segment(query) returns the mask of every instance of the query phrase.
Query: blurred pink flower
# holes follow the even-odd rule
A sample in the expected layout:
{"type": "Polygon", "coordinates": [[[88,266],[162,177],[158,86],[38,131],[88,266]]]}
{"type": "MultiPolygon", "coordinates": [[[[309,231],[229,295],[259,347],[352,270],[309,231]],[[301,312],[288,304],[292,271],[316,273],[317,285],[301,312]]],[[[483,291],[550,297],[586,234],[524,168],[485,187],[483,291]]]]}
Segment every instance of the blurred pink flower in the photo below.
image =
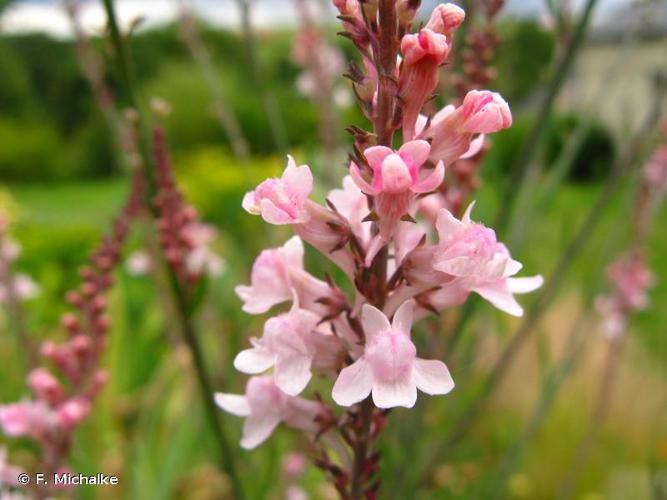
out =
{"type": "MultiPolygon", "coordinates": [[[[0,446],[0,498],[5,499],[5,496],[3,487],[12,487],[19,486],[18,476],[24,472],[21,468],[11,465],[8,461],[8,453],[6,448],[0,446]]],[[[9,495],[8,500],[12,498],[9,495]]]]}
{"type": "Polygon", "coordinates": [[[271,376],[250,377],[246,386],[246,392],[245,396],[222,393],[216,393],[215,402],[221,409],[238,416],[245,417],[241,446],[245,449],[251,449],[256,447],[267,439],[281,422],[291,427],[310,432],[315,432],[318,428],[315,418],[320,411],[320,404],[294,396],[290,396],[279,390],[271,376]]]}
{"type": "Polygon", "coordinates": [[[445,364],[436,360],[424,360],[416,357],[416,349],[410,337],[413,315],[414,301],[407,301],[398,309],[391,324],[386,316],[379,309],[367,304],[363,306],[361,319],[366,339],[366,344],[363,355],[351,365],[342,370],[334,386],[332,396],[338,405],[349,406],[365,399],[371,393],[376,406],[380,408],[389,408],[401,406],[410,408],[414,406],[417,396],[417,388],[430,395],[448,394],[454,387],[454,383],[445,364]]]}
{"type": "MultiPolygon", "coordinates": [[[[20,273],[13,276],[12,284],[11,285],[16,298],[20,300],[28,300],[37,297],[41,290],[39,285],[29,276],[25,274],[20,273]]],[[[5,302],[9,296],[6,283],[0,283],[0,303],[5,302]]]]}
{"type": "Polygon", "coordinates": [[[57,416],[53,412],[46,404],[40,401],[27,401],[0,406],[0,427],[7,436],[14,437],[20,437],[24,436],[37,437],[47,432],[58,424],[57,416]]]}
{"type": "Polygon", "coordinates": [[[152,265],[151,259],[147,251],[141,250],[137,250],[129,255],[126,262],[126,268],[128,273],[132,276],[142,276],[151,271],[152,265]]]}
{"type": "Polygon", "coordinates": [[[425,27],[437,33],[444,34],[451,40],[454,32],[461,24],[465,18],[465,11],[458,6],[452,3],[438,4],[433,11],[430,18],[425,27]]]}

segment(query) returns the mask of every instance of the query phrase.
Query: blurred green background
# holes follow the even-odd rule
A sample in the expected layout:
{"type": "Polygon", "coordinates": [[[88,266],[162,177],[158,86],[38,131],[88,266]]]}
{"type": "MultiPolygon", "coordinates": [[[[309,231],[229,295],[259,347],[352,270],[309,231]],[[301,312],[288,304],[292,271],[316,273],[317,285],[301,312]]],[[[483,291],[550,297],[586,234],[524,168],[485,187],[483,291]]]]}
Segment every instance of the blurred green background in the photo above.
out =
{"type": "MultiPolygon", "coordinates": [[[[12,236],[24,247],[16,268],[33,276],[43,288],[39,298],[24,303],[30,331],[39,339],[60,335],[59,317],[66,309],[62,294],[78,282],[77,271],[122,203],[128,188],[128,175],[116,164],[112,136],[82,77],[73,44],[37,33],[0,36],[0,209],[10,215],[12,236]]],[[[213,113],[210,92],[174,25],[135,33],[129,45],[142,98],[165,98],[174,110],[165,123],[179,183],[204,219],[219,228],[216,249],[228,263],[224,276],[210,281],[210,292],[197,321],[217,389],[238,393],[246,381],[230,367],[234,355],[261,327],[263,318],[243,314],[232,287],[246,282],[253,259],[262,248],[281,245],[289,233],[247,215],[239,206],[243,193],[267,176],[281,172],[286,151],[277,151],[239,35],[201,25],[201,34],[223,86],[221,92],[237,116],[253,157],[248,167],[236,160],[213,113]]],[[[431,453],[459,417],[517,321],[483,304],[466,331],[464,354],[449,364],[458,388],[447,398],[419,398],[416,410],[394,410],[382,442],[384,498],[490,498],[499,467],[530,416],[549,368],[563,352],[563,342],[579,312],[596,317],[586,294],[608,260],[627,244],[631,222],[627,214],[635,185],[634,177],[621,188],[606,216],[577,260],[552,308],[539,323],[483,415],[465,441],[431,469],[426,468],[431,453]]],[[[122,489],[80,488],[80,498],[219,498],[228,494],[228,480],[213,466],[215,451],[200,408],[187,350],[173,329],[160,288],[147,277],[131,277],[122,266],[110,296],[113,324],[106,362],[112,377],[92,417],[79,432],[72,467],[83,472],[118,473],[122,489]]],[[[612,53],[623,54],[628,44],[587,42],[549,125],[538,159],[540,166],[508,236],[512,252],[530,274],[549,273],[600,191],[602,183],[634,123],[622,114],[623,94],[595,101],[612,53]],[[550,194],[550,175],[582,122],[587,130],[571,158],[566,181],[550,194]]],[[[667,468],[667,259],[666,209],[662,209],[650,237],[649,259],[657,279],[649,308],[633,317],[612,410],[585,471],[577,499],[652,499],[651,481],[667,468]]],[[[503,41],[494,62],[500,76],[490,87],[501,92],[512,105],[515,126],[493,137],[477,199],[476,218],[491,224],[520,147],[534,123],[535,105],[549,77],[549,67],[560,42],[550,30],[536,22],[505,19],[497,28],[503,41]]],[[[501,497],[545,500],[554,496],[586,427],[606,341],[595,325],[584,333],[591,338],[543,426],[524,449],[501,497]]],[[[300,71],[290,58],[294,30],[258,32],[259,57],[266,81],[279,104],[291,152],[299,163],[309,163],[321,178],[341,178],[345,173],[344,163],[326,164],[318,146],[318,108],[294,87],[300,71]]],[[[283,498],[286,486],[281,469],[282,456],[290,449],[308,450],[295,434],[283,429],[252,453],[234,449],[250,498],[283,498]]],[[[0,311],[0,403],[17,400],[26,394],[23,358],[5,315],[0,311]]],[[[635,71],[619,83],[630,96],[648,86],[651,71],[665,63],[666,39],[634,40],[630,48],[635,71]]],[[[299,481],[314,499],[333,496],[321,472],[311,467],[299,481]]],[[[15,463],[32,464],[34,450],[28,442],[0,440],[9,446],[15,463]]],[[[365,123],[353,105],[341,110],[341,124],[365,123]]],[[[236,443],[240,433],[240,420],[227,416],[224,421],[236,443]]],[[[306,258],[312,270],[330,270],[314,252],[306,258]]],[[[352,58],[351,44],[334,37],[330,39],[352,58]]],[[[128,250],[141,247],[140,228],[135,229],[128,250]]],[[[110,67],[104,40],[92,40],[110,67]]],[[[444,318],[442,337],[455,320],[454,312],[444,318]]],[[[111,71],[106,76],[110,88],[119,88],[111,71]]]]}

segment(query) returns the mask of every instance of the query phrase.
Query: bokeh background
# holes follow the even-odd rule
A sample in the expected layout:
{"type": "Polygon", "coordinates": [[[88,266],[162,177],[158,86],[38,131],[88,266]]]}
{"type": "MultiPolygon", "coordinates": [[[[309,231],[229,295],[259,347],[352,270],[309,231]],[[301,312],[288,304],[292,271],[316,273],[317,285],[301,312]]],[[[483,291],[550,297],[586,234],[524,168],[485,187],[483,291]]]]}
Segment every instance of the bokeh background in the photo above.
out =
{"type": "MultiPolygon", "coordinates": [[[[243,193],[261,180],[282,170],[287,152],[312,167],[319,179],[320,197],[345,175],[345,149],[351,144],[342,127],[365,122],[344,79],[333,99],[338,117],[333,158],[324,150],[319,136],[320,108],[297,84],[302,70],[290,56],[300,18],[290,2],[258,0],[251,4],[257,51],[251,65],[236,2],[117,1],[119,16],[126,29],[137,15],[145,17],[128,41],[142,99],[163,98],[173,109],[165,124],[179,183],[204,220],[219,229],[215,249],[226,261],[225,273],[209,282],[209,291],[198,318],[198,329],[217,390],[240,392],[246,380],[230,366],[234,355],[261,327],[263,319],[243,314],[232,287],[247,282],[251,263],[261,249],[282,244],[289,234],[283,228],[265,225],[239,208],[243,193]],[[216,113],[216,99],[222,99],[235,114],[251,155],[247,164],[235,157],[216,113]],[[182,5],[194,14],[203,46],[210,57],[209,74],[194,59],[183,36],[182,5]],[[264,106],[267,94],[276,104],[282,137],[276,138],[264,106]]],[[[448,362],[458,387],[449,397],[419,399],[415,410],[394,410],[382,442],[385,498],[555,498],[589,424],[589,414],[600,380],[606,345],[593,297],[605,289],[604,266],[628,244],[632,221],[628,214],[638,179],[629,175],[571,267],[550,309],[543,315],[467,437],[444,456],[433,455],[479,389],[480,384],[519,322],[482,303],[465,329],[460,354],[448,362]],[[581,343],[551,406],[527,439],[526,432],[567,349],[565,340],[576,325],[581,343]]],[[[0,1],[0,210],[11,219],[11,233],[24,249],[16,267],[38,281],[42,293],[23,304],[28,330],[38,339],[62,336],[58,318],[66,308],[63,294],[78,282],[77,271],[122,203],[129,185],[127,172],[118,164],[113,136],[82,75],[69,21],[58,1],[0,1]]],[[[573,67],[551,113],[526,190],[521,191],[512,223],[503,238],[529,274],[549,274],[601,191],[604,180],[644,118],[656,105],[652,88],[656,72],[667,69],[667,3],[601,0],[573,67]]],[[[215,450],[203,418],[187,350],[174,328],[160,288],[149,276],[135,277],[122,265],[109,298],[113,323],[106,363],[112,377],[91,418],[79,431],[72,464],[76,471],[118,473],[122,484],[116,489],[81,488],[75,495],[85,498],[219,498],[229,494],[228,479],[215,468],[215,450]]],[[[657,279],[648,308],[632,317],[609,411],[574,496],[585,500],[666,498],[667,465],[667,211],[662,208],[649,235],[648,260],[657,279]]],[[[476,219],[492,223],[517,156],[535,123],[536,111],[583,2],[556,3],[562,19],[549,15],[548,2],[510,1],[494,27],[502,40],[492,61],[498,75],[488,87],[502,93],[512,106],[514,126],[492,138],[477,194],[476,219]]],[[[251,498],[283,498],[287,488],[282,462],[288,450],[308,451],[300,437],[284,429],[252,453],[234,449],[251,498]]],[[[20,399],[25,393],[25,362],[5,311],[0,307],[0,403],[20,399]]],[[[104,31],[102,5],[91,1],[82,4],[81,21],[93,47],[107,63],[107,85],[117,88],[104,31]]],[[[451,311],[440,321],[424,321],[429,347],[439,353],[459,311],[451,311]]],[[[334,13],[323,7],[316,21],[328,40],[348,58],[356,57],[350,43],[335,35],[334,13]]],[[[333,496],[320,470],[308,468],[298,482],[313,499],[333,496]]],[[[28,443],[0,438],[10,449],[14,462],[30,465],[36,450],[28,443]]],[[[312,272],[329,269],[314,252],[306,257],[312,272]]],[[[142,246],[141,228],[135,228],[127,253],[142,246]]],[[[240,420],[226,418],[230,436],[240,436],[240,420]]],[[[535,298],[526,295],[520,300],[528,307],[535,298]]]]}

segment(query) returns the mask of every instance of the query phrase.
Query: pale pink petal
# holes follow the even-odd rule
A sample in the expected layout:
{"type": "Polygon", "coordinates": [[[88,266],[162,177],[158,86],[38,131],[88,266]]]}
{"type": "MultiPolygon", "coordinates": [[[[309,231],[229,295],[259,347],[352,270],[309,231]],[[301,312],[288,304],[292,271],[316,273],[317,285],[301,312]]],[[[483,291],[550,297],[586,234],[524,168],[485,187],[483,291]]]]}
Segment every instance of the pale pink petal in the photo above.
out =
{"type": "Polygon", "coordinates": [[[370,267],[375,257],[379,251],[387,245],[387,241],[380,233],[372,239],[368,248],[366,252],[365,259],[364,263],[366,267],[370,267]]]}
{"type": "Polygon", "coordinates": [[[400,379],[393,382],[375,382],[372,389],[372,395],[375,405],[379,408],[391,408],[399,406],[401,407],[412,408],[416,402],[417,396],[417,387],[409,376],[404,379],[400,379]]]}
{"type": "Polygon", "coordinates": [[[496,282],[482,285],[474,287],[473,290],[490,302],[497,308],[511,315],[519,317],[523,315],[523,309],[517,302],[512,294],[509,290],[505,280],[503,280],[496,282]]]}
{"type": "Polygon", "coordinates": [[[433,117],[431,122],[432,124],[439,123],[456,110],[456,106],[449,104],[436,113],[433,117]]]}
{"type": "Polygon", "coordinates": [[[414,301],[412,300],[408,300],[401,305],[396,312],[393,318],[392,325],[393,329],[397,329],[403,331],[409,335],[413,323],[414,301]]]}
{"type": "Polygon", "coordinates": [[[260,208],[256,205],[255,200],[255,191],[248,191],[244,196],[242,202],[242,207],[248,212],[257,216],[260,212],[260,208]]]}
{"type": "Polygon", "coordinates": [[[431,148],[430,144],[426,141],[422,140],[413,140],[402,145],[399,150],[399,153],[403,158],[405,154],[412,160],[413,166],[420,166],[428,159],[431,148]]]}
{"type": "Polygon", "coordinates": [[[365,181],[356,163],[351,162],[350,167],[350,175],[353,180],[362,192],[367,194],[374,195],[378,194],[380,190],[378,190],[365,181]]]}
{"type": "Polygon", "coordinates": [[[274,373],[274,379],[276,384],[282,391],[291,396],[296,396],[304,390],[311,378],[311,370],[312,358],[306,356],[295,355],[286,357],[279,357],[276,363],[274,373]]]}
{"type": "Polygon", "coordinates": [[[523,265],[519,262],[513,259],[509,258],[507,261],[504,274],[505,277],[512,276],[518,273],[523,267],[523,265]]]}
{"type": "Polygon", "coordinates": [[[274,357],[270,351],[260,346],[257,346],[250,349],[244,350],[238,353],[233,363],[235,368],[239,371],[248,374],[258,374],[264,372],[274,365],[274,357]]]}
{"type": "Polygon", "coordinates": [[[473,157],[479,153],[484,145],[485,139],[485,134],[481,134],[471,141],[469,149],[459,158],[462,159],[467,159],[473,157]]]}
{"type": "Polygon", "coordinates": [[[437,189],[440,185],[444,179],[445,173],[445,168],[443,162],[439,161],[431,174],[421,181],[415,184],[411,188],[411,190],[416,193],[426,193],[431,192],[437,189]]]}
{"type": "Polygon", "coordinates": [[[297,195],[300,200],[306,199],[311,194],[313,187],[313,178],[312,173],[308,165],[304,165],[297,167],[292,157],[288,154],[288,165],[283,174],[282,180],[290,189],[293,193],[297,195]]]}
{"type": "Polygon", "coordinates": [[[392,329],[388,319],[384,313],[375,307],[369,304],[365,304],[362,308],[361,320],[367,341],[370,340],[374,335],[392,329]]]}
{"type": "Polygon", "coordinates": [[[220,393],[216,393],[214,396],[215,403],[222,409],[227,412],[237,416],[246,417],[250,414],[250,407],[247,398],[244,396],[232,394],[220,393]]]}
{"type": "Polygon", "coordinates": [[[455,217],[449,210],[443,208],[438,211],[438,214],[436,224],[437,231],[441,242],[451,238],[452,236],[465,229],[464,224],[455,217]]]}
{"type": "Polygon", "coordinates": [[[261,415],[251,415],[246,418],[243,428],[243,434],[241,442],[241,447],[245,449],[253,449],[266,440],[280,423],[281,419],[279,413],[269,413],[261,415]]]}
{"type": "Polygon", "coordinates": [[[413,371],[412,376],[414,382],[421,391],[430,395],[443,395],[448,393],[453,389],[455,385],[449,371],[443,362],[436,360],[426,360],[417,358],[413,364],[413,371]]]}
{"type": "Polygon", "coordinates": [[[544,279],[540,274],[536,276],[516,278],[508,278],[507,283],[509,289],[511,293],[520,294],[528,293],[533,291],[539,288],[543,285],[544,279]]]}
{"type": "Polygon", "coordinates": [[[262,198],[260,204],[262,218],[269,224],[281,225],[288,224],[295,222],[295,219],[286,212],[277,207],[272,201],[267,198],[262,198]]]}
{"type": "Polygon", "coordinates": [[[476,203],[476,200],[473,200],[468,206],[461,220],[464,224],[469,224],[472,222],[471,219],[471,213],[476,203]]]}
{"type": "Polygon", "coordinates": [[[368,148],[364,150],[364,156],[369,164],[369,165],[373,167],[377,165],[381,164],[385,157],[393,153],[393,151],[391,148],[384,146],[374,146],[368,148]]]}
{"type": "Polygon", "coordinates": [[[293,236],[279,249],[280,255],[284,260],[286,265],[298,268],[303,268],[303,264],[304,248],[302,240],[297,236],[293,236]]]}
{"type": "Polygon", "coordinates": [[[289,299],[289,294],[285,293],[280,293],[280,290],[274,289],[274,294],[259,293],[251,286],[240,285],[235,288],[235,293],[245,302],[242,308],[243,311],[249,314],[261,314],[266,312],[274,305],[289,299]]]}
{"type": "Polygon", "coordinates": [[[332,397],[337,404],[341,406],[350,406],[365,399],[370,394],[373,383],[371,370],[367,362],[362,357],[354,363],[341,371],[336,381],[332,391],[332,397]]]}

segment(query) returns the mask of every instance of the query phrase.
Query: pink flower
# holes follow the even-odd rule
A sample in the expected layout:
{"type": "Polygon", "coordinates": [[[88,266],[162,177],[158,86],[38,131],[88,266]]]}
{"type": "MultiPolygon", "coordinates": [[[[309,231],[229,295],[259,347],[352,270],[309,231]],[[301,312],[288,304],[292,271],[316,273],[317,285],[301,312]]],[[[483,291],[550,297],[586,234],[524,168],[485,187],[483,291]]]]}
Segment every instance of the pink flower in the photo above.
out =
{"type": "Polygon", "coordinates": [[[241,446],[245,449],[251,449],[256,447],[267,439],[281,421],[291,427],[309,432],[315,432],[318,428],[315,418],[320,411],[320,404],[294,396],[290,396],[284,393],[276,386],[272,377],[268,376],[250,378],[247,383],[245,396],[221,393],[215,395],[216,404],[229,413],[246,418],[244,425],[241,446]]]}
{"type": "Polygon", "coordinates": [[[387,244],[397,228],[400,219],[411,211],[416,194],[424,193],[435,190],[442,182],[444,177],[444,167],[442,163],[438,163],[433,171],[424,179],[420,179],[420,171],[430,152],[430,147],[427,141],[408,141],[397,152],[385,146],[376,146],[365,149],[364,155],[372,171],[372,178],[370,183],[363,178],[359,168],[353,161],[350,166],[351,177],[363,193],[375,196],[375,210],[380,219],[380,233],[369,246],[366,257],[366,265],[370,265],[373,257],[383,246],[387,244]]]}
{"type": "Polygon", "coordinates": [[[138,250],[128,255],[126,266],[127,272],[132,276],[143,276],[149,273],[152,267],[152,262],[149,254],[143,250],[138,250]]]}
{"type": "Polygon", "coordinates": [[[349,406],[365,399],[371,393],[376,406],[380,408],[390,408],[398,406],[413,407],[417,397],[417,388],[430,395],[446,394],[454,388],[454,383],[445,364],[436,360],[424,360],[416,357],[416,349],[410,337],[410,331],[413,319],[414,301],[408,301],[398,309],[391,324],[386,316],[376,308],[367,304],[363,306],[361,319],[366,339],[366,344],[363,355],[355,362],[342,370],[334,386],[332,394],[334,401],[341,406],[349,406]]]}
{"type": "Polygon", "coordinates": [[[641,257],[633,254],[622,256],[613,262],[609,267],[607,272],[610,279],[614,283],[615,292],[621,308],[627,311],[636,311],[644,309],[648,304],[648,289],[653,285],[654,279],[652,274],[641,257]]]}
{"type": "Polygon", "coordinates": [[[399,91],[403,104],[403,141],[409,141],[414,138],[415,124],[423,105],[435,89],[438,79],[438,69],[448,56],[450,49],[450,43],[446,36],[435,32],[428,28],[422,28],[418,34],[406,34],[401,41],[401,51],[403,55],[403,61],[399,81],[399,91]]]}
{"type": "Polygon", "coordinates": [[[298,308],[298,299],[294,299],[292,308],[289,312],[270,319],[265,323],[263,335],[260,339],[251,338],[252,348],[239,352],[234,361],[234,366],[241,372],[251,374],[259,374],[273,367],[273,377],[278,388],[289,395],[295,396],[302,392],[312,377],[311,369],[316,352],[316,347],[312,339],[316,335],[314,331],[321,318],[317,314],[298,308]]]}
{"type": "Polygon", "coordinates": [[[484,142],[484,134],[492,133],[510,127],[512,122],[511,112],[508,105],[499,94],[488,91],[481,91],[473,90],[467,94],[462,105],[457,108],[451,105],[445,107],[434,116],[427,128],[425,118],[420,118],[417,123],[418,139],[431,140],[431,148],[429,158],[433,161],[443,161],[445,165],[449,165],[458,159],[471,157],[478,153],[484,142]]]}
{"type": "Polygon", "coordinates": [[[435,32],[446,35],[451,40],[454,32],[462,23],[465,18],[465,11],[455,4],[449,3],[437,5],[425,27],[435,32]]]}
{"type": "Polygon", "coordinates": [[[433,267],[437,270],[460,279],[470,291],[474,291],[490,302],[496,307],[512,315],[521,316],[523,311],[514,298],[513,293],[526,293],[542,286],[542,277],[509,279],[523,267],[520,263],[512,259],[506,247],[497,241],[493,230],[470,220],[470,213],[475,203],[471,203],[460,222],[446,209],[440,210],[436,224],[440,241],[433,259],[433,267]]]}
{"type": "Polygon", "coordinates": [[[60,383],[46,368],[36,368],[29,373],[28,380],[28,384],[33,392],[38,398],[47,402],[50,404],[58,404],[64,397],[64,392],[60,383]]]}
{"type": "Polygon", "coordinates": [[[303,257],[304,253],[303,244],[300,238],[295,236],[289,240],[281,247],[262,251],[253,265],[251,273],[251,286],[240,285],[235,288],[236,293],[244,302],[243,311],[252,314],[261,314],[267,311],[273,306],[292,299],[294,289],[302,305],[309,309],[317,308],[316,299],[331,295],[331,289],[326,283],[313,277],[303,269],[303,257]]]}
{"type": "Polygon", "coordinates": [[[288,164],[281,178],[268,179],[260,184],[255,190],[247,193],[244,197],[242,205],[245,210],[252,214],[261,215],[266,222],[279,225],[305,222],[308,216],[304,209],[304,203],[312,191],[313,181],[312,173],[307,165],[297,167],[292,157],[288,155],[288,164]]]}
{"type": "MultiPolygon", "coordinates": [[[[40,286],[29,276],[21,273],[14,275],[11,286],[13,287],[13,292],[16,298],[20,300],[28,300],[34,298],[40,294],[40,286]]],[[[8,299],[9,294],[5,283],[0,283],[0,303],[4,302],[8,299]]]]}
{"type": "Polygon", "coordinates": [[[52,411],[47,405],[42,402],[35,402],[29,401],[0,406],[0,426],[5,434],[11,437],[34,436],[38,436],[42,434],[55,426],[57,422],[52,411]]]}
{"type": "Polygon", "coordinates": [[[205,274],[214,277],[221,275],[225,268],[225,261],[211,249],[210,245],[216,237],[216,230],[208,224],[196,223],[186,228],[185,235],[189,244],[192,248],[188,253],[185,260],[186,267],[191,274],[198,275],[205,274]]]}
{"type": "Polygon", "coordinates": [[[71,430],[77,427],[81,422],[87,418],[91,410],[91,405],[88,400],[81,398],[74,398],[67,401],[58,408],[58,417],[63,428],[71,430]]]}
{"type": "MultiPolygon", "coordinates": [[[[0,492],[4,492],[3,487],[7,486],[14,487],[19,485],[18,478],[21,473],[23,473],[23,470],[8,463],[8,453],[6,448],[0,446],[0,492]]],[[[0,498],[5,499],[4,493],[1,494],[0,498]]]]}

